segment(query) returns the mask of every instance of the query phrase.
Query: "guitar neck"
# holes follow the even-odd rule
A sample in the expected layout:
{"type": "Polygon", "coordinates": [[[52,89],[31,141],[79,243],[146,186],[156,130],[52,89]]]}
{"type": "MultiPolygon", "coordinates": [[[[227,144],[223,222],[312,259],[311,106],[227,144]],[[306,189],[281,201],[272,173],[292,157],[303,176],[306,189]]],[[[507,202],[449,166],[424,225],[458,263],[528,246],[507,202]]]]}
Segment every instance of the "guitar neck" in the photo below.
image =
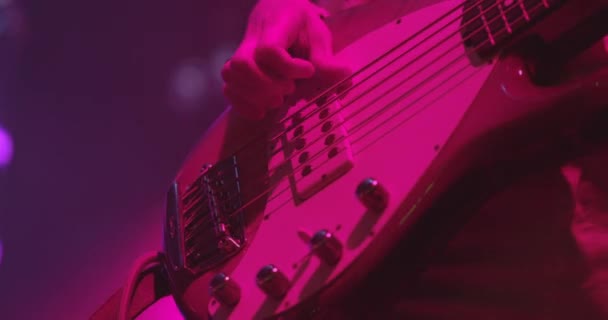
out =
{"type": "Polygon", "coordinates": [[[462,34],[465,45],[476,59],[472,60],[485,61],[490,60],[495,54],[501,50],[516,36],[527,30],[544,16],[558,7],[566,0],[468,0],[465,4],[464,13],[462,21],[462,34]]]}

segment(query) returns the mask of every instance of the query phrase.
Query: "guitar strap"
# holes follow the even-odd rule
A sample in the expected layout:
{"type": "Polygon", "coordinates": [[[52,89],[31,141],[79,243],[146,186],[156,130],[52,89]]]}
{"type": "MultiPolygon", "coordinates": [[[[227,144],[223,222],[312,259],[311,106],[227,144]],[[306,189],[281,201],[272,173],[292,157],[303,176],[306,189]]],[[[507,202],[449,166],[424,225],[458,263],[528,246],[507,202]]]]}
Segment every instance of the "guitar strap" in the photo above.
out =
{"type": "MultiPolygon", "coordinates": [[[[161,298],[170,294],[169,286],[161,264],[150,268],[143,272],[135,285],[134,292],[129,308],[128,314],[130,319],[134,318],[142,313],[146,309],[161,298]]],[[[119,307],[123,289],[118,290],[99,308],[95,312],[90,318],[90,320],[114,320],[118,319],[119,307]]]]}

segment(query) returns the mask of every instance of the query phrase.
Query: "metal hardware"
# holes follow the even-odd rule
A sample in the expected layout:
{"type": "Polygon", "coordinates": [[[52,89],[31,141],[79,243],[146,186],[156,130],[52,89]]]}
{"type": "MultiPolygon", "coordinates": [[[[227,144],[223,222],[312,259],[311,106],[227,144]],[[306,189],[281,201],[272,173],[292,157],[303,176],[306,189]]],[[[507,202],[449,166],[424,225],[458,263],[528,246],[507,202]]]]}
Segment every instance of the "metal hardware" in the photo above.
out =
{"type": "Polygon", "coordinates": [[[361,201],[366,208],[372,211],[380,213],[385,210],[388,204],[388,193],[384,187],[375,179],[371,178],[367,178],[358,185],[356,189],[356,194],[357,198],[361,201]]]}
{"type": "Polygon", "coordinates": [[[256,276],[256,282],[259,288],[263,291],[268,295],[274,298],[279,299],[283,297],[286,293],[289,287],[289,281],[285,275],[275,266],[271,264],[268,264],[260,269],[256,276]]]}
{"type": "Polygon", "coordinates": [[[213,277],[210,283],[209,292],[220,304],[230,307],[235,306],[239,302],[241,294],[241,290],[237,283],[224,273],[219,273],[213,277]]]}
{"type": "Polygon", "coordinates": [[[313,254],[320,258],[325,263],[332,266],[337,264],[342,256],[342,244],[333,234],[326,230],[320,230],[314,234],[310,241],[311,251],[312,249],[313,254]]]}
{"type": "Polygon", "coordinates": [[[198,177],[189,186],[180,186],[177,181],[169,192],[169,200],[174,199],[172,203],[176,203],[167,209],[171,217],[166,226],[169,236],[169,246],[174,247],[179,243],[180,253],[171,261],[193,272],[203,272],[216,266],[238,252],[243,246],[245,242],[245,235],[244,212],[241,208],[242,198],[240,187],[238,166],[236,157],[231,157],[212,166],[208,164],[202,166],[198,177]]]}

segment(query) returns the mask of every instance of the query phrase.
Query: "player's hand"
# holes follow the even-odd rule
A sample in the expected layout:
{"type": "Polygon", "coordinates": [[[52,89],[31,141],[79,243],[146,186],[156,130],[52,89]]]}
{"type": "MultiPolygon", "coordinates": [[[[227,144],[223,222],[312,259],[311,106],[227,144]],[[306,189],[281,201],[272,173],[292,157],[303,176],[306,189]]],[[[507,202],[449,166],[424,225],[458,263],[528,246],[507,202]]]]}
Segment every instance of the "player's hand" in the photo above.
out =
{"type": "Polygon", "coordinates": [[[348,68],[337,63],[333,53],[331,34],[322,17],[327,14],[323,9],[306,0],[260,0],[251,13],[245,35],[234,55],[223,67],[222,74],[224,81],[224,95],[239,113],[251,119],[262,119],[269,109],[281,106],[286,98],[296,90],[297,80],[310,78],[320,73],[337,81],[351,73],[348,68]]]}

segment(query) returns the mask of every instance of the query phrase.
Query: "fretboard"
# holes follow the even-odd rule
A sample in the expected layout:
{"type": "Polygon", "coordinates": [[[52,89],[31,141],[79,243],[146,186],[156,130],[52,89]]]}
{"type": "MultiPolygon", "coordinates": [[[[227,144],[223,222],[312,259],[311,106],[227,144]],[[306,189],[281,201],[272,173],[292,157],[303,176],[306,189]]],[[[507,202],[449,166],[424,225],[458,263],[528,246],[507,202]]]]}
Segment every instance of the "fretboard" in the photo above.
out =
{"type": "Polygon", "coordinates": [[[514,35],[523,31],[540,18],[564,2],[564,0],[466,0],[464,8],[462,23],[462,34],[465,46],[480,58],[487,59],[500,50],[504,44],[508,42],[514,35]]]}

